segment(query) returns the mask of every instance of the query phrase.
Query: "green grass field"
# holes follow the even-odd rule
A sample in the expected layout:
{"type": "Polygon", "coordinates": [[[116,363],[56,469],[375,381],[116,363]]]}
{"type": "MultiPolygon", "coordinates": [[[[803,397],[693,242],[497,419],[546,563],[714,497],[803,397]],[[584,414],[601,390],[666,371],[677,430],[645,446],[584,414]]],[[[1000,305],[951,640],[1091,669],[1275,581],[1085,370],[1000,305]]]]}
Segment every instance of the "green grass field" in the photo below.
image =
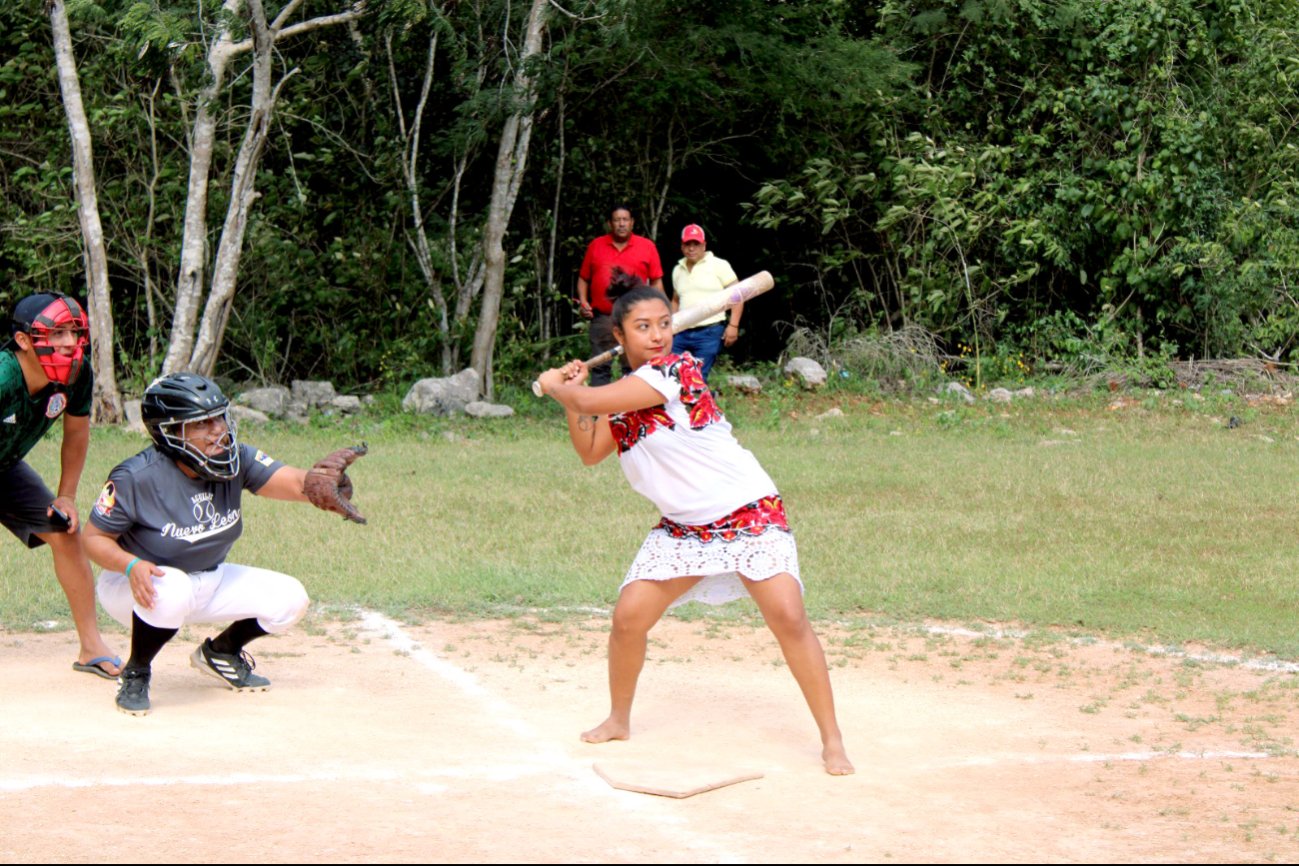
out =
{"type": "MultiPolygon", "coordinates": [[[[722,400],[742,442],[755,453],[783,491],[798,541],[811,616],[853,624],[939,620],[977,628],[991,625],[1092,634],[1149,644],[1199,644],[1299,659],[1295,481],[1299,476],[1299,428],[1288,406],[1249,406],[1240,398],[1137,394],[1111,409],[1111,396],[1062,399],[1040,397],[1006,406],[936,403],[926,399],[882,403],[845,393],[806,397],[784,392],[769,397],[722,400]],[[843,417],[819,417],[838,405],[843,417]],[[1244,423],[1228,430],[1232,414],[1244,423]]],[[[303,579],[320,610],[341,615],[357,604],[402,617],[507,615],[534,608],[556,617],[612,605],[622,575],[657,513],[628,488],[614,460],[584,469],[571,451],[557,407],[545,404],[508,420],[372,418],[241,429],[241,439],[299,466],[337,447],[366,439],[372,451],[351,470],[368,526],[352,525],[308,507],[249,498],[246,530],[230,559],[287,571],[303,579]]],[[[44,551],[28,552],[12,539],[0,544],[0,622],[20,631],[51,620],[67,628],[67,610],[44,551]]],[[[148,444],[144,438],[114,429],[96,429],[79,501],[84,516],[111,466],[148,444]]],[[[57,437],[50,437],[29,459],[52,483],[57,464],[57,437]]],[[[753,606],[741,603],[707,615],[750,616],[753,606]]]]}

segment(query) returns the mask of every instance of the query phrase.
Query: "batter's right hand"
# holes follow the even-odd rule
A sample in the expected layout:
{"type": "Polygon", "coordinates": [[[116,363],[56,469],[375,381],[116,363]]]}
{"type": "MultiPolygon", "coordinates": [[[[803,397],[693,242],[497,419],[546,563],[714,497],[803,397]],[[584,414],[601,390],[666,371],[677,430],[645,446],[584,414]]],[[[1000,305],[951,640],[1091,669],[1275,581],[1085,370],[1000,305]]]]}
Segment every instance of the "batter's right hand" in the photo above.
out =
{"type": "Polygon", "coordinates": [[[565,383],[566,377],[562,368],[551,368],[539,375],[536,381],[540,389],[538,396],[548,396],[554,388],[565,383]]]}
{"type": "Polygon", "coordinates": [[[594,314],[593,308],[591,306],[586,300],[578,300],[580,315],[584,318],[589,319],[593,318],[594,314]]]}

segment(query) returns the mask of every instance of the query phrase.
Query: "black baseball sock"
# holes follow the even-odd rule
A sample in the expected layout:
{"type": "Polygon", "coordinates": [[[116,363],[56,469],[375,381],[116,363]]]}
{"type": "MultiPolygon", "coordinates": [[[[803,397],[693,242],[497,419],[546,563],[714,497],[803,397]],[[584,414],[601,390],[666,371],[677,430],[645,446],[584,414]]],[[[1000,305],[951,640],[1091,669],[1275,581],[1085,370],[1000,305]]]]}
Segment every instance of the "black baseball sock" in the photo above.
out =
{"type": "Polygon", "coordinates": [[[131,654],[124,668],[149,670],[153,660],[165,644],[177,633],[178,629],[159,628],[145,622],[133,611],[132,618],[131,645],[131,654]]]}
{"type": "Polygon", "coordinates": [[[235,654],[241,651],[248,643],[257,638],[269,634],[258,623],[256,618],[249,618],[234,622],[216,637],[211,639],[211,646],[213,651],[224,654],[235,654]]]}

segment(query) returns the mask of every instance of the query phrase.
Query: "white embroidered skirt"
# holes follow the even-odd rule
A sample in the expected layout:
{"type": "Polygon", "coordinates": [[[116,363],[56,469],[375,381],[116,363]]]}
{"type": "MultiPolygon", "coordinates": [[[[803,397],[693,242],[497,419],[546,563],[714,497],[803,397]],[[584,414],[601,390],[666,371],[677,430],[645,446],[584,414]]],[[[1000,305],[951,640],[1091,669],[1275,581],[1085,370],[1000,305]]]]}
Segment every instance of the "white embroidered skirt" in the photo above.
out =
{"type": "Polygon", "coordinates": [[[629,569],[619,590],[635,580],[664,580],[688,576],[705,576],[701,581],[672,603],[671,608],[693,600],[717,606],[748,595],[739,576],[758,581],[783,573],[790,573],[803,590],[794,535],[785,530],[769,527],[759,535],[742,535],[731,540],[715,537],[705,542],[694,536],[676,537],[661,525],[650,532],[629,569]]]}

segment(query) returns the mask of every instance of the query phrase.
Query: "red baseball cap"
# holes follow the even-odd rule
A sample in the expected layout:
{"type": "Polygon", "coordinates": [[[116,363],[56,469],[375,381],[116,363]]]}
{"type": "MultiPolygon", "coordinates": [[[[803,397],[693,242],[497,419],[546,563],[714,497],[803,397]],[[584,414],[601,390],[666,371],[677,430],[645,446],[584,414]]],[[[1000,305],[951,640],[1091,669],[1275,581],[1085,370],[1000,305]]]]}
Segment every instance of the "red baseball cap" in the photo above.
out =
{"type": "Polygon", "coordinates": [[[682,243],[694,241],[705,243],[705,234],[703,228],[696,224],[690,224],[683,229],[681,239],[682,243]]]}

